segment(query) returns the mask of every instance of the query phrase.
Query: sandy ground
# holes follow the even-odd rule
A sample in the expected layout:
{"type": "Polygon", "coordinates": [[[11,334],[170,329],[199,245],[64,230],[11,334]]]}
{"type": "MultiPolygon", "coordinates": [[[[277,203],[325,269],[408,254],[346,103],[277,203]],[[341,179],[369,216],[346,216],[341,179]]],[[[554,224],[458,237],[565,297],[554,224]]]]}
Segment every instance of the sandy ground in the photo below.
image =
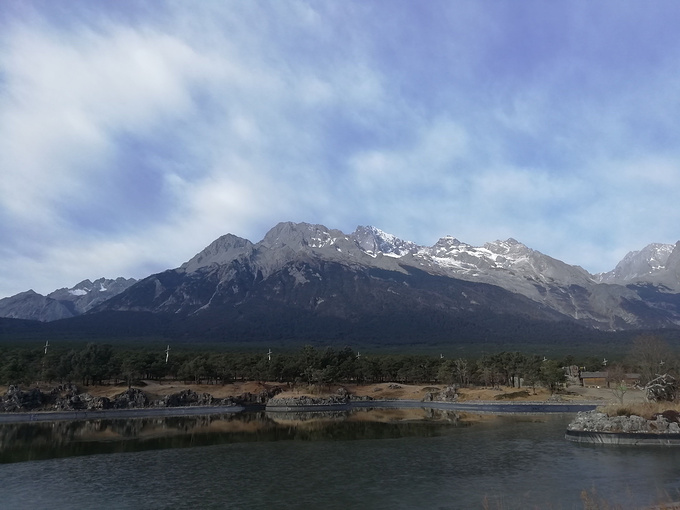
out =
{"type": "MultiPolygon", "coordinates": [[[[247,392],[254,393],[258,393],[264,389],[276,387],[281,385],[270,383],[263,384],[256,382],[241,382],[223,385],[210,385],[184,384],[180,382],[164,382],[160,383],[156,381],[144,380],[142,385],[134,385],[131,387],[143,390],[152,399],[159,399],[167,395],[176,393],[188,389],[200,394],[203,393],[208,393],[216,398],[222,398],[240,395],[247,392]]],[[[121,393],[127,389],[127,385],[106,385],[104,386],[96,386],[80,387],[81,391],[88,393],[94,396],[102,396],[110,398],[121,393]]]]}
{"type": "MultiPolygon", "coordinates": [[[[285,384],[249,382],[240,382],[223,385],[189,385],[178,382],[168,382],[144,381],[143,385],[133,386],[144,390],[152,400],[187,389],[200,393],[208,393],[217,398],[237,396],[247,392],[258,393],[263,390],[281,387],[284,391],[279,395],[292,397],[305,395],[316,396],[330,395],[336,392],[340,386],[336,385],[319,389],[312,389],[305,387],[290,389],[285,384]]],[[[429,392],[438,391],[446,387],[442,385],[412,385],[392,383],[381,383],[368,385],[343,385],[352,394],[358,396],[369,396],[375,399],[422,400],[429,392]]],[[[459,401],[491,401],[498,400],[511,402],[531,401],[544,402],[552,397],[546,389],[538,388],[534,391],[530,388],[517,388],[503,387],[496,389],[476,387],[459,389],[459,401]]],[[[596,401],[604,403],[618,403],[618,399],[609,388],[588,388],[577,386],[570,386],[560,392],[559,397],[565,401],[596,401]]],[[[126,386],[85,386],[80,390],[96,396],[105,396],[110,398],[124,391],[126,386]]],[[[644,402],[643,391],[630,389],[624,396],[624,403],[644,402]]]]}
{"type": "MultiPolygon", "coordinates": [[[[350,393],[359,396],[369,396],[375,399],[421,400],[430,392],[444,389],[445,385],[411,385],[391,383],[383,383],[370,385],[344,385],[350,393]]],[[[520,388],[502,387],[498,389],[476,387],[474,388],[460,388],[459,393],[459,401],[463,402],[486,401],[498,400],[511,402],[531,401],[544,402],[551,398],[550,392],[542,388],[536,388],[534,392],[531,388],[520,388]]],[[[619,402],[611,390],[606,388],[588,388],[577,386],[570,386],[559,393],[559,398],[565,401],[600,401],[604,404],[619,402]]],[[[645,401],[643,391],[630,389],[624,396],[624,402],[628,403],[645,401]]],[[[295,390],[286,391],[280,396],[314,395],[302,388],[295,390]]],[[[331,394],[336,389],[332,387],[330,391],[324,391],[315,395],[331,394]]]]}
{"type": "MultiPolygon", "coordinates": [[[[568,390],[577,394],[579,398],[586,400],[602,400],[613,403],[619,403],[619,399],[614,394],[611,389],[601,388],[587,388],[574,386],[569,388],[568,390]]],[[[632,403],[645,402],[645,396],[644,391],[640,390],[630,389],[624,394],[623,399],[624,403],[632,403]]]]}

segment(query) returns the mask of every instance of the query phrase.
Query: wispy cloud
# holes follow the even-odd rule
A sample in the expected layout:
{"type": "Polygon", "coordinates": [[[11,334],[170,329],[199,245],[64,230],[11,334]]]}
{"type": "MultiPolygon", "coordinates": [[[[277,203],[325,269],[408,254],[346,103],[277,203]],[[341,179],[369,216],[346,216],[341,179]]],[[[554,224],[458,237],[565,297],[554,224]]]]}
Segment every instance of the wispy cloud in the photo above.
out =
{"type": "Polygon", "coordinates": [[[593,271],[610,270],[625,253],[651,242],[675,242],[680,236],[675,202],[680,190],[680,149],[675,139],[680,111],[680,37],[672,20],[680,14],[680,7],[665,1],[648,6],[614,3],[548,5],[542,2],[429,2],[427,6],[404,1],[323,3],[289,0],[275,3],[90,2],[8,2],[0,21],[0,297],[31,288],[44,292],[100,276],[141,276],[181,264],[219,235],[229,232],[257,241],[279,220],[320,222],[346,231],[369,223],[425,245],[448,233],[473,244],[511,236],[538,250],[593,271]]]}

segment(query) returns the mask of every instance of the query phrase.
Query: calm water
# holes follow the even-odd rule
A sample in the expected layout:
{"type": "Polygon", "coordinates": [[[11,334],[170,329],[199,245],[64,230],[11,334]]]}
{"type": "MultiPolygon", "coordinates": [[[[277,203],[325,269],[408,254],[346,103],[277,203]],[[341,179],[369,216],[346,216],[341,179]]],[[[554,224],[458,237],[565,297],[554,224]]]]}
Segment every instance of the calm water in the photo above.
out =
{"type": "Polygon", "coordinates": [[[0,508],[151,508],[377,508],[392,509],[433,508],[437,509],[514,508],[582,509],[581,492],[595,489],[597,496],[623,508],[638,508],[661,501],[680,500],[680,449],[577,445],[562,438],[570,416],[479,417],[418,410],[381,410],[318,420],[297,416],[270,417],[264,413],[237,416],[0,425],[0,508]]]}

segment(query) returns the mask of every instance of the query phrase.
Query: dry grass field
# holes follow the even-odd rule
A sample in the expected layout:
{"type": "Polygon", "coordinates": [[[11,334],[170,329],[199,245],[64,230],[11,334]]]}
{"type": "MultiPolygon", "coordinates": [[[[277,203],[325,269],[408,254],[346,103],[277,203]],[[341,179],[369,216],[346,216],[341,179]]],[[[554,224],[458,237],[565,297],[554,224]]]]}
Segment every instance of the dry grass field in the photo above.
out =
{"type": "MultiPolygon", "coordinates": [[[[341,386],[336,384],[329,387],[309,387],[305,386],[291,387],[279,383],[239,382],[222,385],[208,385],[184,384],[178,381],[160,382],[148,380],[133,386],[142,390],[153,400],[188,389],[198,393],[207,393],[216,398],[223,398],[240,395],[244,393],[256,393],[278,387],[284,389],[280,396],[291,397],[307,395],[312,396],[321,396],[335,394],[341,386]]],[[[445,385],[415,385],[391,383],[381,383],[365,385],[342,385],[353,395],[361,397],[368,396],[376,400],[421,400],[429,393],[444,389],[445,385]]],[[[545,388],[512,388],[508,387],[494,388],[475,387],[459,389],[459,402],[488,401],[529,401],[544,402],[552,397],[545,388]]],[[[586,388],[578,386],[571,386],[559,394],[561,401],[589,401],[600,402],[604,405],[619,403],[612,390],[604,388],[586,388]]],[[[85,386],[80,390],[96,396],[112,397],[127,389],[124,385],[85,386]]],[[[624,396],[624,405],[640,403],[644,402],[644,396],[642,391],[630,389],[624,396]]]]}

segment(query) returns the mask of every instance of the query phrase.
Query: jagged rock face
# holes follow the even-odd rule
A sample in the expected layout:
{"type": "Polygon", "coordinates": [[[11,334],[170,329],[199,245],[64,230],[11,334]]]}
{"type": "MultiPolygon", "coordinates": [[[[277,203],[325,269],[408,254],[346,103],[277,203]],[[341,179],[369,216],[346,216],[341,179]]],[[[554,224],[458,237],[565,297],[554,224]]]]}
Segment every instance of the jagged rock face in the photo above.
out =
{"type": "Polygon", "coordinates": [[[59,289],[47,295],[47,297],[64,303],[72,303],[75,316],[84,313],[92,308],[125,290],[137,281],[131,278],[127,279],[120,277],[115,279],[100,278],[92,282],[88,279],[81,282],[72,288],[68,289],[59,289]]]}
{"type": "Polygon", "coordinates": [[[668,244],[653,243],[638,251],[629,252],[613,271],[595,275],[596,282],[609,283],[624,285],[644,283],[662,287],[662,290],[676,292],[680,291],[680,241],[674,245],[668,244]]]}
{"type": "MultiPolygon", "coordinates": [[[[51,295],[74,316],[85,311],[140,311],[197,317],[203,314],[224,315],[224,320],[248,313],[266,313],[273,305],[289,314],[302,313],[353,320],[360,316],[422,313],[461,317],[469,313],[514,314],[548,321],[565,320],[604,330],[678,327],[680,323],[680,280],[680,246],[654,245],[628,255],[611,273],[596,275],[538,252],[513,239],[473,247],[450,236],[441,238],[432,247],[420,246],[369,226],[359,226],[351,235],[320,225],[288,222],[275,225],[258,244],[230,234],[221,237],[178,268],[149,276],[102,302],[90,298],[97,286],[109,288],[111,284],[86,281],[72,289],[63,289],[51,295]]],[[[50,317],[60,316],[55,310],[50,317]]]]}
{"type": "Polygon", "coordinates": [[[617,265],[613,271],[600,275],[600,281],[612,283],[616,281],[617,283],[634,281],[640,278],[648,277],[665,268],[668,259],[674,247],[673,245],[655,243],[647,246],[639,251],[629,252],[617,265]]]}
{"type": "Polygon", "coordinates": [[[46,322],[72,317],[82,314],[126,289],[137,281],[133,279],[118,278],[114,280],[101,278],[92,282],[86,279],[70,289],[59,289],[45,296],[31,290],[0,300],[0,317],[35,320],[46,322]]]}
{"type": "MultiPolygon", "coordinates": [[[[103,305],[97,310],[128,310],[195,314],[218,308],[234,310],[249,303],[277,303],[308,312],[346,318],[387,309],[447,310],[456,314],[484,310],[500,313],[522,313],[546,320],[572,320],[604,330],[680,325],[680,300],[671,295],[660,296],[656,289],[603,283],[606,277],[597,278],[578,266],[572,266],[534,250],[513,239],[473,247],[448,235],[429,248],[402,240],[373,227],[360,226],[351,234],[317,225],[288,223],[276,225],[257,244],[231,235],[223,236],[178,269],[149,277],[103,305]],[[506,293],[490,292],[490,288],[501,289],[506,293]]],[[[624,266],[666,268],[674,260],[673,251],[658,245],[620,265],[616,278],[624,278],[624,266]]]]}
{"type": "Polygon", "coordinates": [[[252,253],[253,245],[250,241],[238,237],[231,234],[227,234],[219,238],[195,256],[190,260],[183,264],[180,268],[187,273],[192,273],[201,268],[210,266],[214,264],[218,266],[252,253]]]}
{"type": "Polygon", "coordinates": [[[666,261],[665,270],[665,277],[663,283],[671,289],[680,289],[680,241],[675,244],[675,245],[671,253],[666,261]]]}
{"type": "Polygon", "coordinates": [[[378,254],[401,257],[405,255],[413,254],[417,252],[419,248],[416,244],[409,241],[405,241],[371,226],[359,226],[351,236],[355,241],[358,247],[367,254],[377,256],[378,254]]]}
{"type": "Polygon", "coordinates": [[[11,297],[0,299],[0,316],[8,318],[23,319],[42,321],[49,321],[71,317],[76,315],[70,303],[66,303],[44,296],[30,290],[11,297]]]}

